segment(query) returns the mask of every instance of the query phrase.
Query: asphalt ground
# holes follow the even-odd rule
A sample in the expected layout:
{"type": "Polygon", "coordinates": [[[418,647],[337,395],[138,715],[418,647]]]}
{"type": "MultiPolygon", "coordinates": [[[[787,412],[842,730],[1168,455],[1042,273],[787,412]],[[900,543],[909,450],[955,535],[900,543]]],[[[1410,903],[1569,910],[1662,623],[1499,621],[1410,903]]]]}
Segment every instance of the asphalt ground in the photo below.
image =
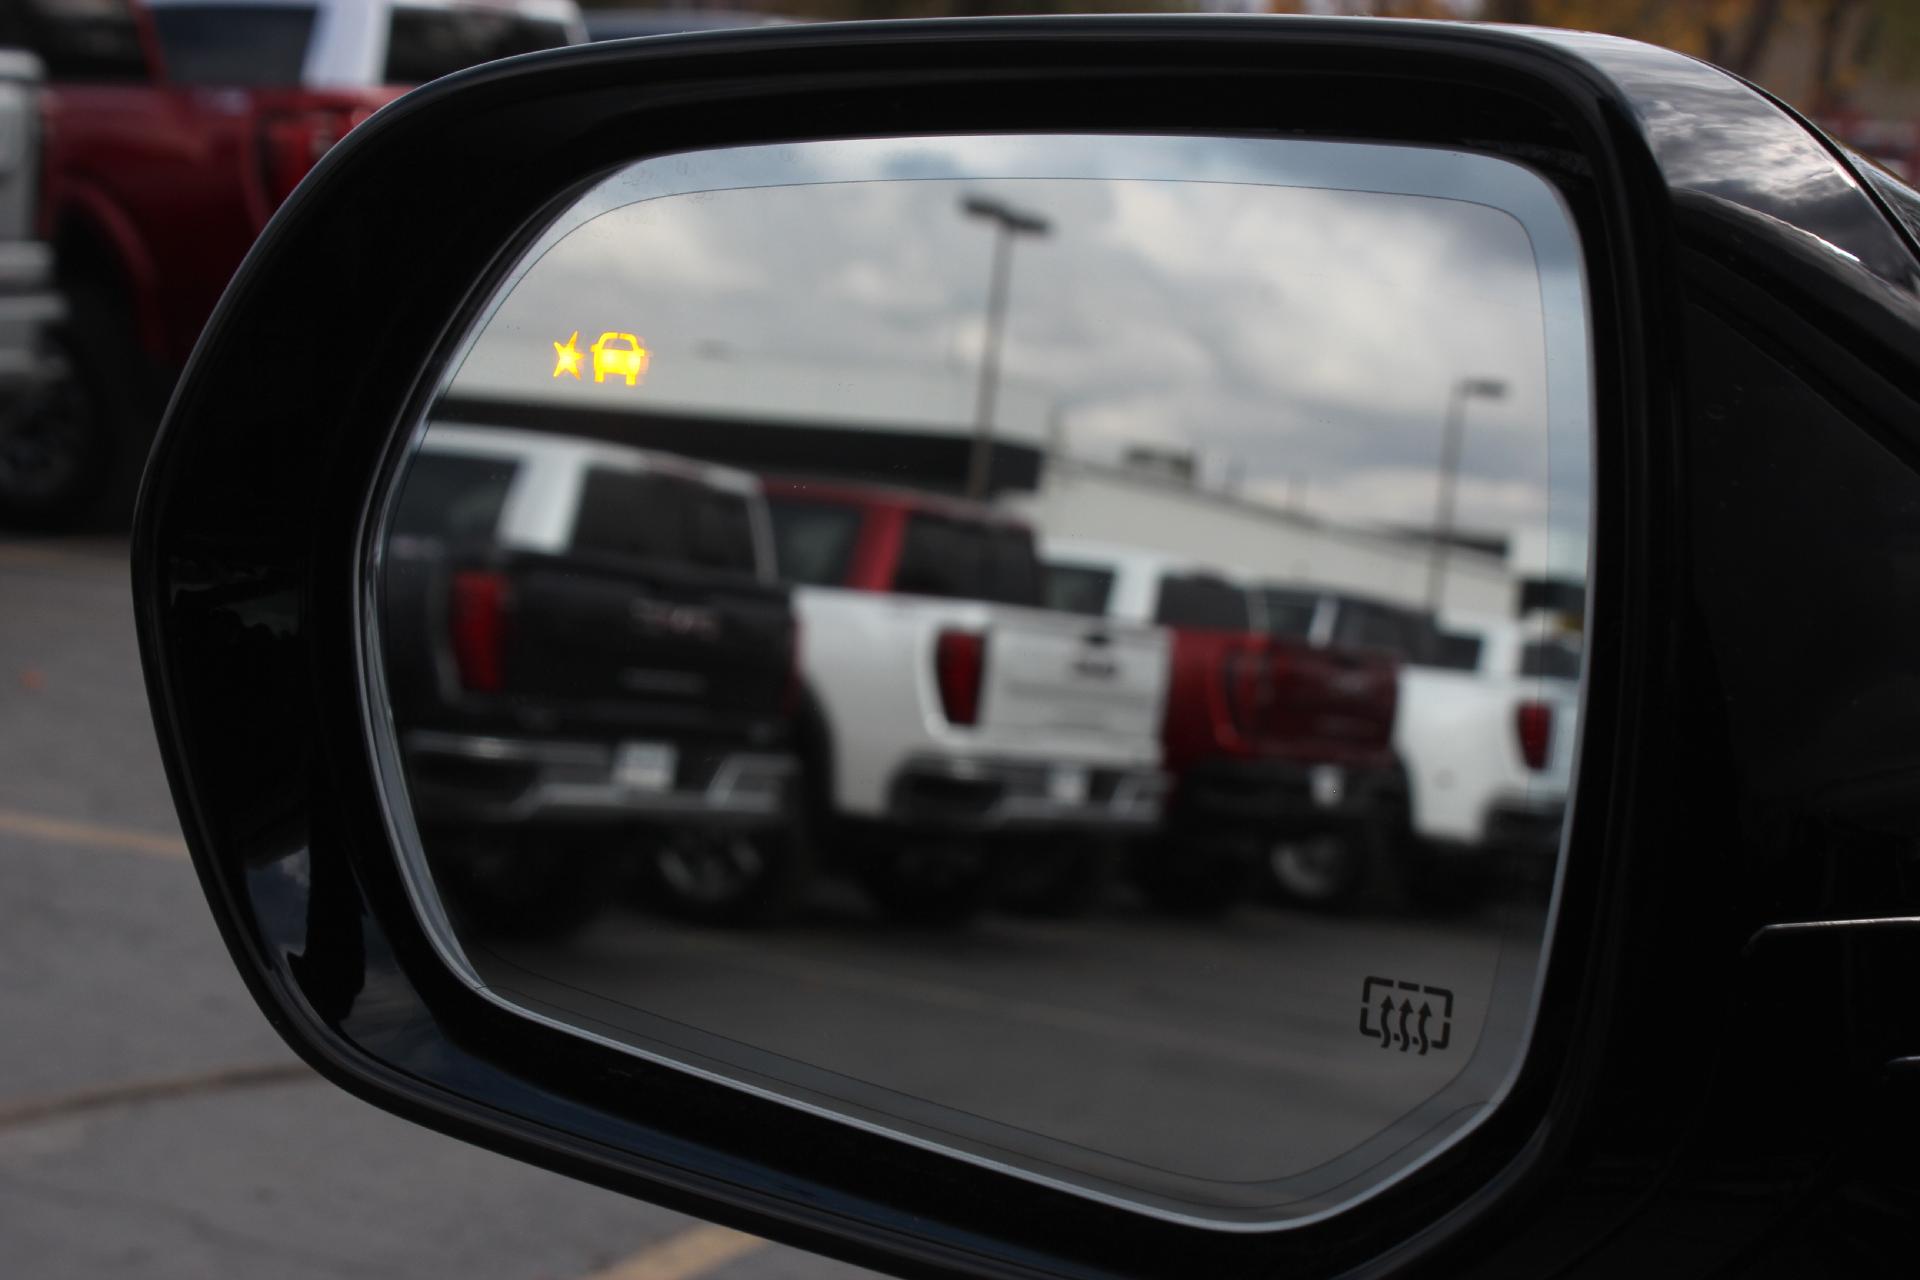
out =
{"type": "Polygon", "coordinates": [[[259,1015],[230,965],[185,856],[155,746],[137,662],[123,542],[109,538],[0,541],[0,1273],[38,1280],[375,1277],[655,1280],[813,1280],[867,1273],[553,1176],[406,1124],[323,1084],[296,1061],[259,1015]]]}

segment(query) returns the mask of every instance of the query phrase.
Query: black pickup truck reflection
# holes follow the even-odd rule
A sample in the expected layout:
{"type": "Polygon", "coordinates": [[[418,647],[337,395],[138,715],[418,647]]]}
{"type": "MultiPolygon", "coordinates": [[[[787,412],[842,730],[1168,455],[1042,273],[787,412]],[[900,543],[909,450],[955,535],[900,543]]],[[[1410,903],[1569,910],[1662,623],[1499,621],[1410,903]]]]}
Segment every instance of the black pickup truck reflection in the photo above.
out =
{"type": "Polygon", "coordinates": [[[403,481],[387,550],[385,627],[393,711],[422,842],[448,906],[480,929],[526,934],[564,931],[589,917],[616,883],[638,874],[692,912],[747,912],[771,865],[786,860],[794,767],[788,729],[795,686],[795,623],[785,590],[774,582],[768,516],[759,481],[746,473],[625,446],[515,429],[433,426],[403,481]]]}

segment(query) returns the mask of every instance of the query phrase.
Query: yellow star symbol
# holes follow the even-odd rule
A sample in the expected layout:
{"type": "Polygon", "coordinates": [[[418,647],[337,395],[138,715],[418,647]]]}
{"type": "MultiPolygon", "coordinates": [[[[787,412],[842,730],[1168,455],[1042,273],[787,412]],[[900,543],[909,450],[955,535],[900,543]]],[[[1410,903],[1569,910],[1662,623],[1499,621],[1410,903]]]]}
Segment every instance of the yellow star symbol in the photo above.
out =
{"type": "Polygon", "coordinates": [[[556,353],[556,364],[552,376],[557,379],[564,374],[569,374],[577,380],[581,379],[581,365],[582,353],[577,346],[578,331],[576,330],[564,344],[556,341],[552,344],[556,353]]]}

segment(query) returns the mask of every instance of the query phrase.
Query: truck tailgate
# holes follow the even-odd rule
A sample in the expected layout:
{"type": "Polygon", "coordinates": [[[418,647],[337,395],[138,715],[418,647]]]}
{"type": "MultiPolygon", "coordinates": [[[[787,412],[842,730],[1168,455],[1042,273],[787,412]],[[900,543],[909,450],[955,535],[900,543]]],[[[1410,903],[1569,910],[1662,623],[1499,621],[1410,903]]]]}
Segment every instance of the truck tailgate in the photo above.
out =
{"type": "Polygon", "coordinates": [[[1101,756],[1136,745],[1148,756],[1156,747],[1167,689],[1170,637],[1159,628],[1043,611],[1000,609],[988,636],[983,720],[985,731],[998,740],[1029,750],[1083,750],[1093,746],[1101,756]]]}
{"type": "Polygon", "coordinates": [[[568,717],[685,725],[687,729],[716,728],[735,718],[779,717],[792,679],[793,625],[784,590],[747,579],[604,557],[515,552],[488,558],[507,583],[510,605],[504,636],[504,693],[519,702],[532,701],[566,709],[568,717]]]}
{"type": "Polygon", "coordinates": [[[1389,657],[1334,648],[1320,648],[1277,637],[1272,653],[1268,733],[1289,755],[1297,751],[1385,751],[1391,747],[1398,692],[1397,666],[1389,657]]]}

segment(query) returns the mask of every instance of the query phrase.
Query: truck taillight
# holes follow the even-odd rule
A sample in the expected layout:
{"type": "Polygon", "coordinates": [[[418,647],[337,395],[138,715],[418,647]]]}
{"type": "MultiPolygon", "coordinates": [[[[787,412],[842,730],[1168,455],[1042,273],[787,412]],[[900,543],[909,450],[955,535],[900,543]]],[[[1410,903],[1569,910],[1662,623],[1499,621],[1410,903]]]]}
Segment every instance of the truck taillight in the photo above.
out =
{"type": "Polygon", "coordinates": [[[1515,716],[1516,732],[1523,759],[1530,769],[1541,771],[1547,769],[1550,759],[1553,722],[1553,708],[1547,703],[1530,700],[1517,704],[1515,716]]]}
{"type": "Polygon", "coordinates": [[[986,635],[980,632],[944,630],[936,637],[935,670],[943,711],[950,724],[970,726],[978,723],[986,657],[986,635]]]}
{"type": "Polygon", "coordinates": [[[453,652],[461,687],[474,692],[500,692],[505,686],[504,655],[505,618],[508,600],[508,583],[502,574],[486,571],[463,571],[453,574],[450,587],[449,617],[453,652]]]}
{"type": "Polygon", "coordinates": [[[318,108],[263,115],[260,121],[258,143],[262,184],[268,212],[278,208],[321,157],[366,115],[365,111],[340,108],[318,108]]]}

